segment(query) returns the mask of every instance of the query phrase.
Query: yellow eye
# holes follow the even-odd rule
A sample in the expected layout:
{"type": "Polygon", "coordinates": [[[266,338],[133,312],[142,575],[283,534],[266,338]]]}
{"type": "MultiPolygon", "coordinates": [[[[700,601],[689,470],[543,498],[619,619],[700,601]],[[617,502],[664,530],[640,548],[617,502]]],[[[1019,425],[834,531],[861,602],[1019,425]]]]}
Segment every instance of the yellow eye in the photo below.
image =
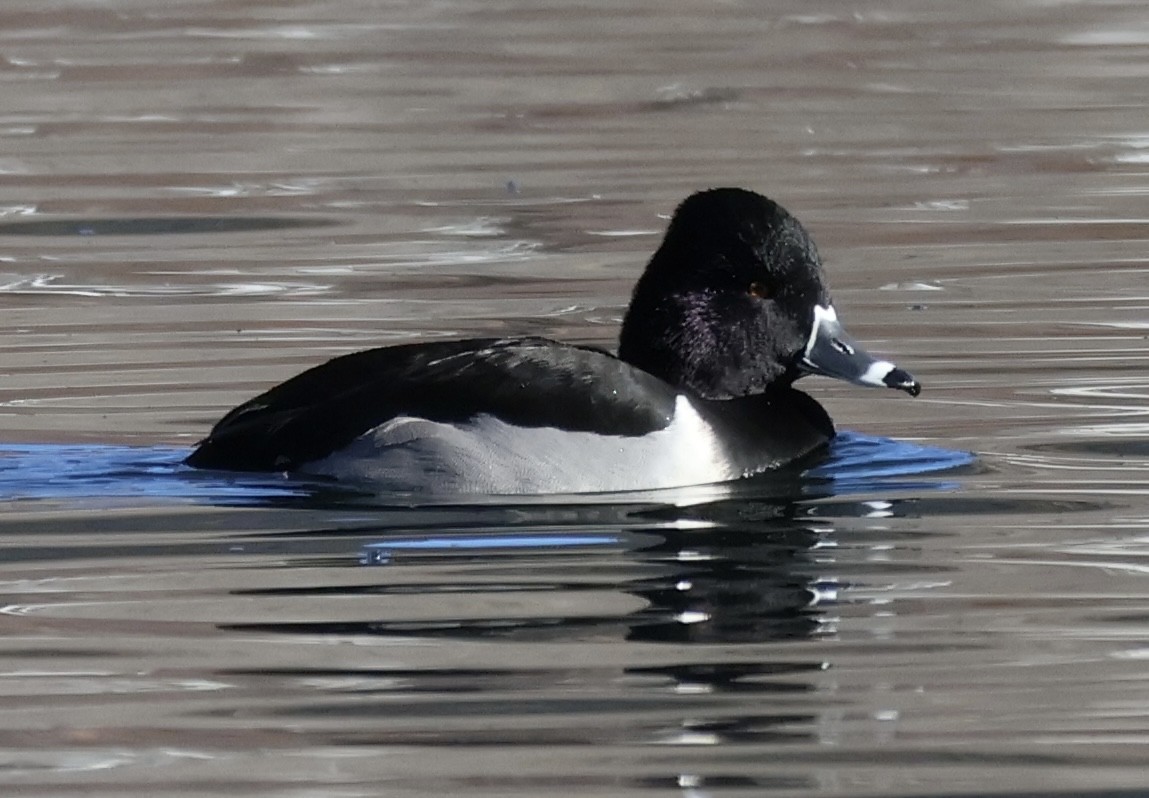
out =
{"type": "Polygon", "coordinates": [[[755,281],[751,283],[748,289],[748,294],[759,299],[770,299],[772,295],[771,288],[764,283],[755,281]]]}

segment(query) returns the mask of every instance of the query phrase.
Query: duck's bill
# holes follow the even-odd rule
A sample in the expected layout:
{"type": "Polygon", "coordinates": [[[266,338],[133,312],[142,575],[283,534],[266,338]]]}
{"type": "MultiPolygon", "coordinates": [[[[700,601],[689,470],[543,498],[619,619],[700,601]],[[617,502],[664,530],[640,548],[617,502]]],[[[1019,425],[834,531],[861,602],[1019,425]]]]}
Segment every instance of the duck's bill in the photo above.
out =
{"type": "Polygon", "coordinates": [[[799,367],[807,373],[827,376],[867,386],[894,388],[904,391],[912,396],[917,396],[921,390],[921,385],[912,375],[888,361],[875,358],[855,343],[842,327],[832,306],[816,306],[814,310],[814,322],[810,337],[799,361],[799,367]]]}

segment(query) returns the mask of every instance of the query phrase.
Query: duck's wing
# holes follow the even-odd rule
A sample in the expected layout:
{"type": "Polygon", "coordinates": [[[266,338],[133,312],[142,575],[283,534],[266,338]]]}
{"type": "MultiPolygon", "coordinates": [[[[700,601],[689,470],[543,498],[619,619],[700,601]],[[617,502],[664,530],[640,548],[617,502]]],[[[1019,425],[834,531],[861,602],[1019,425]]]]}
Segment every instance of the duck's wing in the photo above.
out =
{"type": "Polygon", "coordinates": [[[413,415],[441,422],[463,422],[483,413],[522,427],[550,427],[612,435],[640,435],[666,427],[673,417],[676,395],[669,385],[599,349],[565,345],[540,338],[480,339],[403,345],[368,350],[339,357],[302,373],[228,412],[185,461],[195,467],[256,471],[289,470],[327,455],[395,416],[413,415]]]}

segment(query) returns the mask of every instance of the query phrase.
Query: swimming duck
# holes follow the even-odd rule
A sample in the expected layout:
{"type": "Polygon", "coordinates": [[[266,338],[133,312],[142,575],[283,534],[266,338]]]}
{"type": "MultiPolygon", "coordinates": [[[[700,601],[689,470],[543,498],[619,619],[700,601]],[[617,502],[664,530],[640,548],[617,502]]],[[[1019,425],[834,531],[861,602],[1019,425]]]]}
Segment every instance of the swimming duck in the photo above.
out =
{"type": "Polygon", "coordinates": [[[718,188],[692,194],[676,210],[661,244],[636,285],[622,325],[618,354],[536,337],[472,339],[391,346],[342,355],[296,376],[228,412],[185,461],[196,468],[288,472],[328,477],[400,492],[511,494],[647,490],[734,480],[784,465],[823,447],[835,434],[831,418],[815,400],[791,386],[803,375],[820,374],[867,386],[896,388],[916,397],[921,385],[907,372],[862,350],[845,332],[832,305],[815,245],[802,225],[776,202],[744,188],[718,188]]]}

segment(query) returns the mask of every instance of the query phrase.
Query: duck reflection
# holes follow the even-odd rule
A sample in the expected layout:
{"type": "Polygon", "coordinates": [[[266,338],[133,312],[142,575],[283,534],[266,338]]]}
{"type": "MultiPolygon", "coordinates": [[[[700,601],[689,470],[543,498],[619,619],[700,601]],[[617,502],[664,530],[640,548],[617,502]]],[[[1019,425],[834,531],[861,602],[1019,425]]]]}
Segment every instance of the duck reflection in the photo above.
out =
{"type": "Polygon", "coordinates": [[[817,577],[811,553],[830,531],[787,518],[772,518],[761,522],[662,533],[662,540],[635,553],[643,559],[667,565],[667,576],[636,580],[626,587],[629,592],[646,600],[649,606],[629,617],[628,640],[675,643],[741,643],[797,640],[815,634],[823,625],[822,601],[836,592],[834,586],[817,577]]]}
{"type": "MultiPolygon", "coordinates": [[[[540,525],[540,512],[525,514],[533,523],[492,531],[491,527],[413,534],[385,528],[362,548],[361,564],[382,567],[379,580],[366,584],[318,585],[236,591],[248,596],[425,596],[414,617],[396,617],[395,607],[379,604],[383,618],[365,621],[332,618],[327,621],[229,624],[226,629],[294,633],[365,634],[556,642],[612,636],[625,641],[674,644],[759,643],[802,640],[829,628],[824,607],[836,597],[838,584],[820,575],[833,532],[831,525],[810,516],[807,507],[789,500],[725,501],[685,508],[597,510],[592,524],[582,510],[562,519],[577,524],[540,525]],[[586,600],[560,602],[565,612],[554,614],[555,601],[541,600],[501,615],[484,605],[483,596],[541,594],[589,594],[586,600]],[[624,577],[618,582],[603,583],[600,570],[607,562],[624,577]],[[397,569],[422,574],[417,580],[388,578],[397,569]],[[444,595],[471,595],[471,602],[444,601],[444,595]],[[641,599],[641,605],[611,600],[622,594],[641,599]],[[459,613],[461,605],[475,610],[471,618],[459,613]],[[455,577],[444,582],[444,565],[455,577]],[[493,566],[499,569],[499,579],[489,577],[493,566]]],[[[558,511],[546,510],[550,520],[558,511]]]]}
{"type": "MultiPolygon", "coordinates": [[[[568,745],[653,743],[681,746],[815,742],[833,725],[818,697],[825,686],[823,649],[792,645],[835,633],[838,582],[824,574],[835,571],[834,520],[818,516],[818,503],[789,497],[725,500],[687,507],[515,508],[513,515],[490,509],[444,510],[417,532],[410,526],[356,530],[365,568],[319,569],[326,583],[241,591],[249,597],[309,597],[309,612],[328,611],[326,620],[231,623],[222,628],[235,633],[390,638],[387,647],[356,646],[353,660],[228,674],[228,678],[252,678],[265,688],[270,678],[301,698],[274,711],[277,716],[373,718],[373,732],[356,741],[433,739],[451,745],[568,745]]],[[[316,565],[315,550],[292,566],[296,578],[316,565]]],[[[853,514],[849,504],[835,503],[834,519],[853,514]]],[[[856,503],[856,514],[892,511],[856,503]]],[[[327,533],[326,543],[349,540],[327,533]]]]}

